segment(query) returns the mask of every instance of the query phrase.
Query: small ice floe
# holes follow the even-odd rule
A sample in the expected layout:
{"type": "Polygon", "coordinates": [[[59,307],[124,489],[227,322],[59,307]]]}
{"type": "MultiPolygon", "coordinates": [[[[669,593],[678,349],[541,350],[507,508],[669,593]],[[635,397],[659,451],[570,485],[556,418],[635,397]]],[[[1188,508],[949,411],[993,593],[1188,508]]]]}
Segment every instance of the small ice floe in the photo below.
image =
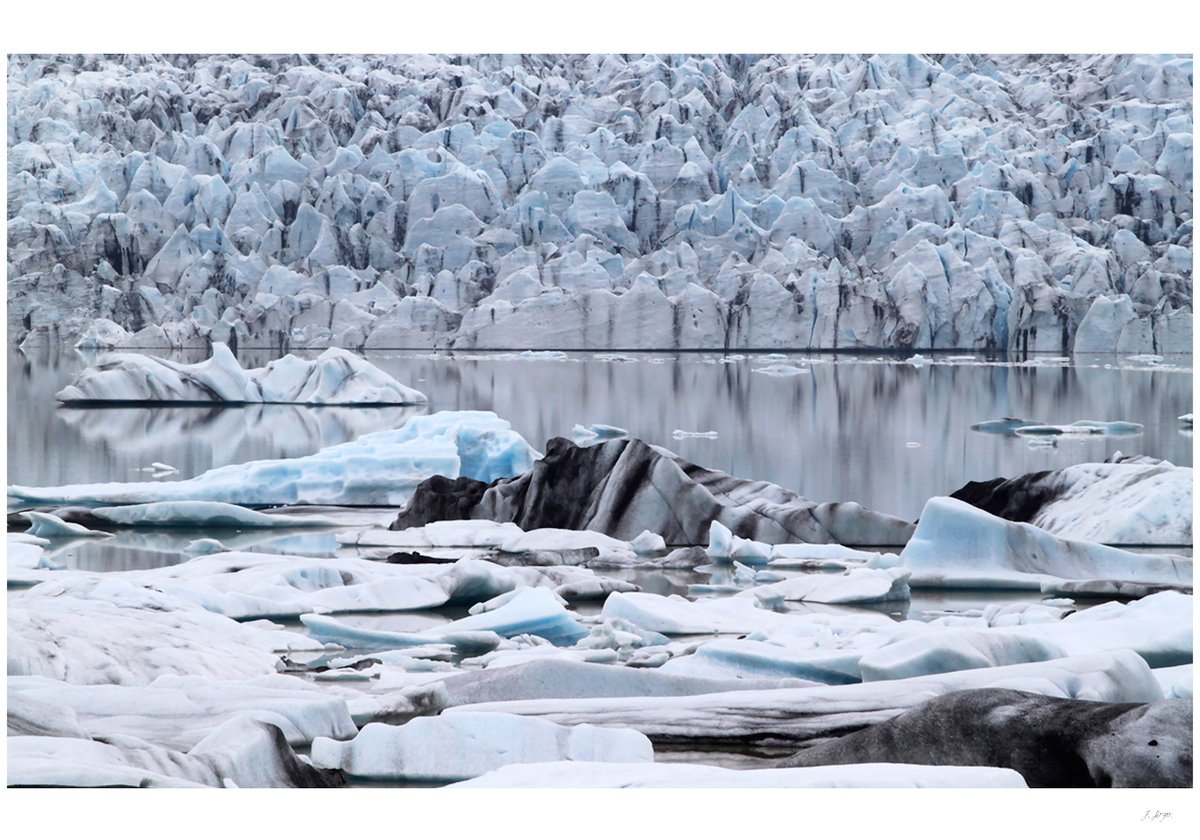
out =
{"type": "Polygon", "coordinates": [[[521,715],[450,710],[436,717],[419,717],[400,726],[369,722],[351,741],[341,742],[326,738],[315,738],[311,752],[315,767],[342,770],[351,778],[440,782],[469,779],[510,764],[532,764],[563,761],[653,763],[653,748],[649,739],[635,730],[590,725],[562,726],[549,721],[521,715]]]}
{"type": "Polygon", "coordinates": [[[1014,430],[1015,435],[1022,437],[1051,437],[1126,436],[1141,435],[1144,431],[1144,425],[1126,421],[1116,421],[1112,422],[1083,420],[1064,425],[1047,424],[1020,426],[1014,430]]]}
{"type": "Polygon", "coordinates": [[[150,464],[150,469],[157,475],[165,475],[179,472],[177,467],[157,461],[150,464]]]}
{"type": "Polygon", "coordinates": [[[767,367],[754,369],[753,372],[776,377],[788,377],[810,372],[809,368],[786,364],[775,364],[767,367]]]}
{"type": "Polygon", "coordinates": [[[1011,437],[1015,436],[1018,429],[1030,426],[1042,425],[1037,421],[1008,417],[1002,419],[985,421],[974,424],[970,427],[972,431],[989,434],[996,434],[1011,437]]]}
{"type": "Polygon", "coordinates": [[[1042,449],[1057,448],[1058,444],[1056,437],[1049,436],[1041,437],[1032,436],[1027,439],[1026,444],[1029,449],[1042,449]]]}
{"type": "Polygon", "coordinates": [[[604,441],[629,437],[629,432],[625,429],[607,424],[595,424],[585,427],[577,423],[572,430],[572,440],[579,446],[587,446],[604,441]]]}
{"type": "Polygon", "coordinates": [[[225,553],[231,550],[218,540],[210,538],[201,538],[190,542],[183,548],[183,553],[189,556],[202,556],[212,554],[225,553]]]}
{"type": "Polygon", "coordinates": [[[717,439],[720,434],[716,431],[697,432],[677,429],[673,431],[672,436],[676,440],[680,440],[688,438],[717,439]]]}
{"type": "Polygon", "coordinates": [[[1140,364],[1155,365],[1162,363],[1164,360],[1164,356],[1153,354],[1138,354],[1134,355],[1126,356],[1126,360],[1140,364]]]}
{"type": "Polygon", "coordinates": [[[923,367],[931,361],[920,354],[915,354],[904,361],[908,364],[918,368],[923,367]]]}
{"type": "Polygon", "coordinates": [[[598,353],[593,355],[592,358],[597,361],[616,363],[629,363],[638,361],[639,360],[635,357],[619,353],[598,353]]]}
{"type": "Polygon", "coordinates": [[[1189,429],[1193,427],[1193,413],[1188,413],[1179,416],[1178,419],[1181,426],[1189,429]]]}
{"type": "Polygon", "coordinates": [[[741,354],[732,354],[723,357],[719,360],[721,364],[735,364],[745,359],[745,356],[741,354]]]}
{"type": "Polygon", "coordinates": [[[656,555],[666,550],[666,543],[662,536],[645,529],[629,543],[636,555],[641,556],[649,556],[656,555]]]}
{"type": "Polygon", "coordinates": [[[770,363],[785,362],[789,359],[786,355],[778,353],[770,353],[758,357],[761,361],[770,363]]]}
{"type": "Polygon", "coordinates": [[[566,361],[568,357],[566,352],[558,350],[527,350],[520,353],[520,358],[530,360],[539,360],[566,361]]]}
{"type": "Polygon", "coordinates": [[[112,537],[110,533],[90,529],[80,524],[68,522],[53,514],[42,512],[28,511],[23,514],[31,523],[28,533],[36,537],[48,538],[77,537],[112,537]]]}

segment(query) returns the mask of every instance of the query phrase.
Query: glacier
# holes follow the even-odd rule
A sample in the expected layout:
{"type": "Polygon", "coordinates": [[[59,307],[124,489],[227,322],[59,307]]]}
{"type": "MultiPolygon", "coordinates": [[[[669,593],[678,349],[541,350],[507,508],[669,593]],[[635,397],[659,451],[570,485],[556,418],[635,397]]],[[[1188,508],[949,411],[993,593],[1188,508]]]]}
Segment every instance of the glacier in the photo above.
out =
{"type": "Polygon", "coordinates": [[[1148,354],[1190,353],[1192,330],[1192,84],[1190,57],[1147,55],[1049,56],[919,55],[126,56],[18,56],[9,63],[9,342],[29,347],[73,343],[126,350],[228,345],[239,348],[389,347],[589,350],[872,347],[1148,354]]]}

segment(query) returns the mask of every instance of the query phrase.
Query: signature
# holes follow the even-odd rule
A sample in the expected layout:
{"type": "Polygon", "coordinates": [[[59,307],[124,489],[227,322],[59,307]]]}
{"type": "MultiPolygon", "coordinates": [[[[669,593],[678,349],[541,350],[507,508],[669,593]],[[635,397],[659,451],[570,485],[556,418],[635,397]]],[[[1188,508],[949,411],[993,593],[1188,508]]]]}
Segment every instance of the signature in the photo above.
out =
{"type": "Polygon", "coordinates": [[[1163,823],[1172,816],[1172,813],[1158,810],[1146,810],[1141,819],[1142,821],[1163,823]]]}

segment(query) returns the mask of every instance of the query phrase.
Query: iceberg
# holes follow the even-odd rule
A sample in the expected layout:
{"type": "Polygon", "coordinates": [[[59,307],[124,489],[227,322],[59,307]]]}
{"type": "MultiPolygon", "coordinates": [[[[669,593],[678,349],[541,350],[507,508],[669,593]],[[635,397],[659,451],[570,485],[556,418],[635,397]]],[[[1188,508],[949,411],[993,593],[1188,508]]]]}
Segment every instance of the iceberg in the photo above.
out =
{"type": "Polygon", "coordinates": [[[126,353],[108,354],[96,366],[87,368],[55,396],[64,404],[119,403],[280,403],[322,405],[405,405],[426,403],[425,395],[400,383],[370,363],[348,351],[331,347],[311,362],[289,354],[259,369],[243,369],[225,343],[213,342],[211,359],[195,364],[184,364],[146,355],[126,353]]]}
{"type": "Polygon", "coordinates": [[[866,545],[901,545],[912,533],[912,524],[850,502],[817,504],[794,492],[765,482],[741,479],[695,465],[666,450],[635,439],[611,440],[582,448],[563,438],[549,440],[546,454],[521,476],[489,486],[481,481],[430,479],[418,487],[391,527],[400,530],[448,519],[465,518],[515,524],[527,531],[544,528],[590,530],[629,542],[646,530],[660,535],[668,546],[691,546],[704,544],[715,521],[740,537],[770,543],[832,543],[866,545]]]}
{"type": "Polygon", "coordinates": [[[367,725],[348,743],[318,737],[311,750],[315,767],[341,769],[351,778],[440,782],[468,779],[506,765],[551,761],[652,762],[654,753],[648,738],[634,731],[585,725],[565,727],[544,721],[504,714],[472,713],[416,719],[398,727],[375,722],[367,725]]]}
{"type": "Polygon", "coordinates": [[[927,502],[914,535],[900,554],[900,564],[913,572],[908,584],[913,587],[1039,589],[1045,584],[1054,585],[1073,580],[1109,580],[1191,588],[1192,578],[1192,559],[1169,554],[1139,554],[1096,543],[1061,538],[1031,524],[1004,520],[957,499],[937,496],[927,502]]]}
{"type": "Polygon", "coordinates": [[[158,502],[221,502],[250,506],[301,504],[324,505],[398,505],[406,501],[414,486],[431,475],[464,476],[487,483],[528,470],[539,454],[507,423],[488,411],[456,411],[414,417],[397,430],[371,433],[351,442],[325,448],[313,455],[288,459],[258,461],[215,468],[195,478],[171,482],[119,482],[39,488],[9,485],[8,495],[26,504],[70,504],[97,507],[158,502]]]}
{"type": "Polygon", "coordinates": [[[891,719],[802,751],[782,762],[783,766],[827,769],[831,765],[854,765],[877,762],[909,762],[921,764],[984,764],[1010,768],[1020,773],[1029,787],[1192,787],[1192,702],[1169,700],[1134,706],[1045,696],[1017,690],[987,689],[952,693],[932,699],[891,719]]]}

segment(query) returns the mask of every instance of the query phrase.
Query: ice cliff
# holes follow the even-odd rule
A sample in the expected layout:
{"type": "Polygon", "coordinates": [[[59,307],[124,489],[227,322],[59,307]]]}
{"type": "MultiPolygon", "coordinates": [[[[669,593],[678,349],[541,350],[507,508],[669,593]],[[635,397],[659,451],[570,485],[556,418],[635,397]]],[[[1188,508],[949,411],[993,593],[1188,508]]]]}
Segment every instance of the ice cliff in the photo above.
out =
{"type": "Polygon", "coordinates": [[[874,347],[1153,353],[1190,351],[1192,291],[1192,59],[1152,56],[207,56],[120,56],[10,56],[8,67],[8,285],[10,341],[149,349],[224,342],[233,347],[679,348],[874,347]]]}

